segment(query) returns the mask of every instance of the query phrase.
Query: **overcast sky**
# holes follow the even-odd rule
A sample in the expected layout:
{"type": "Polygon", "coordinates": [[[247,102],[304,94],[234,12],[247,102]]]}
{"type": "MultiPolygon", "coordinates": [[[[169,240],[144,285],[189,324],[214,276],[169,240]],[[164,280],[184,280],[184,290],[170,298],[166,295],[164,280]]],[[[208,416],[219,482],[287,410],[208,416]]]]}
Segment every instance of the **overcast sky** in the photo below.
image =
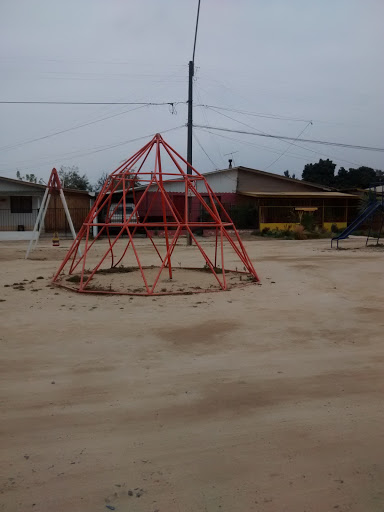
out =
{"type": "MultiPolygon", "coordinates": [[[[195,106],[194,121],[198,124],[291,136],[327,140],[359,145],[383,147],[384,100],[383,95],[384,1],[380,0],[202,0],[196,55],[195,103],[230,109],[216,110],[195,106]]],[[[197,0],[0,0],[0,101],[111,101],[186,102],[188,63],[192,56],[197,0]]],[[[116,145],[133,139],[185,125],[188,107],[182,102],[172,114],[169,107],[96,106],[0,105],[0,175],[14,177],[18,169],[23,173],[32,172],[45,179],[53,166],[76,165],[94,182],[104,170],[110,172],[144,144],[145,140],[116,145]],[[114,117],[72,130],[76,126],[122,113],[114,117]],[[69,129],[64,133],[33,142],[27,141],[69,129]]],[[[202,172],[228,167],[228,153],[233,153],[234,163],[281,174],[287,169],[299,176],[306,163],[329,157],[346,168],[364,165],[384,169],[384,153],[297,143],[301,148],[281,141],[233,133],[206,131],[196,128],[195,133],[203,149],[194,141],[194,165],[202,172]]],[[[186,127],[163,134],[169,143],[186,155],[186,127]]]]}

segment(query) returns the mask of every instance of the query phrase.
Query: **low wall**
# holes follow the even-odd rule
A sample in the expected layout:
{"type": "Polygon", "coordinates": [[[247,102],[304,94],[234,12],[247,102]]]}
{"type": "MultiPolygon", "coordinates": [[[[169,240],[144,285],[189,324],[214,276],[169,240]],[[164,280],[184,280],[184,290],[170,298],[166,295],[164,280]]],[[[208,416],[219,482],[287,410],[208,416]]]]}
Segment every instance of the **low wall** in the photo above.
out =
{"type": "MultiPolygon", "coordinates": [[[[260,223],[260,231],[264,229],[264,228],[268,228],[271,230],[277,229],[282,230],[293,230],[294,226],[299,225],[299,223],[260,223]]],[[[333,225],[337,226],[338,229],[343,229],[347,227],[347,222],[343,221],[345,222],[324,222],[322,227],[326,230],[330,232],[332,231],[332,227],[333,225]]]]}
{"type": "Polygon", "coordinates": [[[0,231],[0,241],[27,241],[31,240],[33,232],[34,231],[0,231]]]}

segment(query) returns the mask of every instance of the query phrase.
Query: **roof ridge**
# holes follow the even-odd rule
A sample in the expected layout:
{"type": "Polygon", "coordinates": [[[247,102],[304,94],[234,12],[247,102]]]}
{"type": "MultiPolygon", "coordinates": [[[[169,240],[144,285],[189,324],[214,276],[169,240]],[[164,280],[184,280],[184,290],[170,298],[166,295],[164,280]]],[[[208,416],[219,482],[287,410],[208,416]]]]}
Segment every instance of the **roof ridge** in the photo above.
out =
{"type": "Polygon", "coordinates": [[[235,170],[240,170],[248,172],[257,173],[286,181],[290,181],[294,180],[295,182],[310,186],[324,190],[331,191],[336,191],[336,188],[323,185],[316,183],[309,182],[304,180],[300,180],[296,178],[287,177],[283,175],[278,174],[260,170],[260,169],[251,168],[243,166],[234,166],[234,167],[223,169],[219,169],[207,173],[203,173],[204,176],[222,172],[234,171],[235,170]]]}
{"type": "Polygon", "coordinates": [[[304,180],[300,180],[296,178],[287,177],[283,175],[278,174],[251,168],[242,166],[238,166],[237,169],[243,170],[251,172],[259,173],[279,179],[292,182],[293,179],[296,182],[322,189],[329,190],[329,191],[336,190],[335,188],[324,185],[319,184],[310,182],[304,180]]]}
{"type": "MultiPolygon", "coordinates": [[[[10,178],[3,176],[0,175],[0,180],[3,180],[14,183],[21,184],[28,186],[30,186],[45,190],[47,187],[47,185],[38,183],[31,182],[19,179],[10,178]]],[[[79,193],[82,193],[93,194],[93,192],[88,190],[83,190],[64,187],[63,188],[64,191],[79,193]]]]}

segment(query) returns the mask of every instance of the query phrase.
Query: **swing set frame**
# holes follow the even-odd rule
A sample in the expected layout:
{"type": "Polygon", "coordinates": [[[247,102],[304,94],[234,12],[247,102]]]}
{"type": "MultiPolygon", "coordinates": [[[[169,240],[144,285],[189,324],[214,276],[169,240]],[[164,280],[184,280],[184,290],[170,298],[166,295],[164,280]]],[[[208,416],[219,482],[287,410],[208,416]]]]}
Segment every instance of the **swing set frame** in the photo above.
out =
{"type": "MultiPolygon", "coordinates": [[[[36,247],[40,237],[42,226],[43,226],[49,204],[52,196],[54,197],[55,205],[56,207],[56,200],[59,195],[61,200],[73,239],[76,239],[76,234],[70,214],[67,204],[62,186],[56,168],[53,168],[51,172],[49,180],[42,201],[27,250],[26,252],[25,259],[28,259],[31,253],[36,247]]],[[[56,228],[56,210],[55,213],[55,236],[57,231],[56,228]]]]}

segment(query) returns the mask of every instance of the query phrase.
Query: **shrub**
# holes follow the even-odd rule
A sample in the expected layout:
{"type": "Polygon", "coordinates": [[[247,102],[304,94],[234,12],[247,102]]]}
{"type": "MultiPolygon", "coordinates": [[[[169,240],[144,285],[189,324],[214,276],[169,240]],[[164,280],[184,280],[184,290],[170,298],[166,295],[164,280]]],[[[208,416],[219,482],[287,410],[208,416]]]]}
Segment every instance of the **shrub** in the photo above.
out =
{"type": "Polygon", "coordinates": [[[331,232],[333,233],[337,233],[338,231],[339,230],[337,225],[336,224],[332,224],[331,227],[331,232]]]}
{"type": "Polygon", "coordinates": [[[305,230],[310,232],[314,230],[315,222],[315,220],[313,214],[309,213],[304,213],[301,220],[301,224],[303,225],[305,230]]]}
{"type": "Polygon", "coordinates": [[[276,228],[274,229],[272,229],[269,233],[269,235],[275,238],[282,238],[282,231],[280,229],[276,228]]]}
{"type": "Polygon", "coordinates": [[[267,235],[268,236],[270,236],[274,238],[289,239],[294,239],[294,234],[291,230],[287,229],[281,230],[276,228],[276,229],[271,230],[267,235]]]}

